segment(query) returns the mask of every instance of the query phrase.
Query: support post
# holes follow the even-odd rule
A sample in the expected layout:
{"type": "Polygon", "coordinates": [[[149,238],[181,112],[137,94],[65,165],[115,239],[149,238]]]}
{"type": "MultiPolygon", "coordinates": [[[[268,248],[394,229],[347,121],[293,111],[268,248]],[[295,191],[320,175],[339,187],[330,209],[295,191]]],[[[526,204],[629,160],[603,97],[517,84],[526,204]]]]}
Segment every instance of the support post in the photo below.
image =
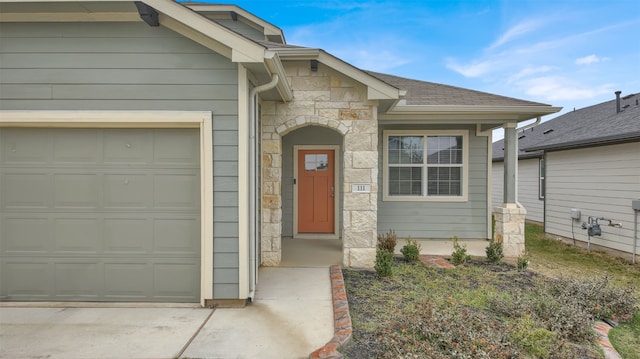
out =
{"type": "Polygon", "coordinates": [[[504,132],[504,178],[503,201],[502,206],[495,207],[493,211],[495,222],[495,240],[503,243],[503,250],[505,257],[517,257],[523,254],[525,250],[525,223],[526,209],[520,206],[517,201],[517,169],[518,153],[517,134],[516,123],[505,125],[504,132]]]}
{"type": "Polygon", "coordinates": [[[503,203],[517,203],[516,183],[517,179],[517,168],[518,152],[517,137],[516,124],[509,124],[505,126],[504,133],[504,176],[503,203]]]}

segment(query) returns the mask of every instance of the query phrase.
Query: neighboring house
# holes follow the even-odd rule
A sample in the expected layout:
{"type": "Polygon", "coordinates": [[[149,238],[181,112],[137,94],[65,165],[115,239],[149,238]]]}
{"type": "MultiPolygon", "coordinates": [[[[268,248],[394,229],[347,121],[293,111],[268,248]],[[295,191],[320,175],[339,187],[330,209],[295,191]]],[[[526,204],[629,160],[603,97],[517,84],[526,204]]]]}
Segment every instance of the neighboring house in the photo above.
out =
{"type": "MultiPolygon", "coordinates": [[[[203,305],[234,303],[252,297],[259,265],[279,265],[283,236],[342,239],[344,266],[373,267],[377,233],[394,228],[400,236],[486,240],[491,234],[490,164],[492,128],[506,127],[507,138],[514,139],[517,123],[556,112],[560,109],[539,103],[365,71],[354,67],[320,49],[287,45],[282,30],[236,6],[182,3],[166,0],[128,1],[15,1],[0,2],[0,300],[199,302],[203,305]]],[[[507,200],[499,215],[498,234],[504,237],[507,255],[516,256],[523,250],[522,220],[514,201],[507,200]]],[[[514,186],[506,186],[506,198],[515,199],[514,186]]],[[[513,173],[516,160],[509,160],[506,169],[513,173]]]]}
{"type": "MultiPolygon", "coordinates": [[[[607,219],[599,221],[603,235],[590,237],[590,243],[602,249],[608,249],[625,257],[634,252],[634,224],[636,214],[632,207],[632,200],[640,199],[640,93],[630,94],[623,97],[617,91],[616,99],[567,113],[519,133],[520,160],[518,164],[518,201],[527,209],[527,220],[544,223],[546,233],[553,238],[574,239],[585,244],[589,242],[587,231],[581,228],[582,223],[589,224],[589,217],[607,219]],[[572,219],[572,209],[580,210],[580,218],[572,219]]],[[[493,144],[493,202],[501,203],[503,140],[493,144]]]]}

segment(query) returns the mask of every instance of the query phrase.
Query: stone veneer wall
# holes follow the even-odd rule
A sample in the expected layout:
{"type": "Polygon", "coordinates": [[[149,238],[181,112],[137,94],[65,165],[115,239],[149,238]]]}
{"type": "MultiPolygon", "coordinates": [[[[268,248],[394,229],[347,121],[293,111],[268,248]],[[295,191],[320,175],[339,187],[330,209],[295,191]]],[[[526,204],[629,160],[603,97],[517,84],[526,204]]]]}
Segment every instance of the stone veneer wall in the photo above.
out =
{"type": "Polygon", "coordinates": [[[505,257],[517,257],[521,255],[525,252],[525,225],[526,209],[515,204],[504,204],[503,206],[495,207],[493,212],[495,220],[495,240],[503,243],[503,250],[505,257]]]}
{"type": "Polygon", "coordinates": [[[367,88],[321,65],[316,72],[311,72],[308,60],[284,63],[287,78],[293,89],[294,99],[289,103],[266,102],[262,104],[262,227],[262,264],[268,266],[278,265],[281,260],[282,208],[281,188],[282,174],[282,137],[289,132],[304,126],[321,126],[333,129],[343,135],[344,146],[343,161],[344,181],[341,187],[344,193],[342,238],[343,244],[343,265],[349,267],[373,268],[377,236],[377,177],[378,173],[377,132],[377,102],[367,100],[367,88]],[[371,184],[371,193],[351,193],[352,184],[371,184]]]}

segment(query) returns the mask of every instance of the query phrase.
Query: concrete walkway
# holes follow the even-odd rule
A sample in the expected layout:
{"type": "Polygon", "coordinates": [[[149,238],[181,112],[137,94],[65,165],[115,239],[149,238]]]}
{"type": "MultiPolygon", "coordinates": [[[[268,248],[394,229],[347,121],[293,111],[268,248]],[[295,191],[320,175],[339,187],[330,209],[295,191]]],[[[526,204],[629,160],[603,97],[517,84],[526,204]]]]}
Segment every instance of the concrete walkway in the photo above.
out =
{"type": "Polygon", "coordinates": [[[333,310],[331,294],[329,268],[298,268],[269,267],[260,269],[258,289],[253,303],[244,308],[234,309],[217,309],[214,315],[184,353],[183,357],[208,359],[227,358],[261,358],[266,359],[308,358],[310,353],[322,346],[332,338],[334,333],[333,310]]]}
{"type": "Polygon", "coordinates": [[[40,358],[57,359],[138,359],[200,358],[204,359],[223,358],[308,358],[309,354],[329,341],[333,336],[333,315],[329,268],[275,268],[260,268],[258,288],[254,303],[239,309],[210,309],[187,307],[139,306],[128,308],[120,306],[101,308],[81,307],[65,308],[52,304],[47,307],[26,306],[16,307],[0,302],[0,359],[40,358]]]}

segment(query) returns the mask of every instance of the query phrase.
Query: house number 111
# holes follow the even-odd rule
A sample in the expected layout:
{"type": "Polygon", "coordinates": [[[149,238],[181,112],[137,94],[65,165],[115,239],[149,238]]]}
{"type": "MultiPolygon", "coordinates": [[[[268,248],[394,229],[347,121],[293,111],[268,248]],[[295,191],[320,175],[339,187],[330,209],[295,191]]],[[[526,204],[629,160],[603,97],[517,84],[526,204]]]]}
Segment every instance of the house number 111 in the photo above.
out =
{"type": "Polygon", "coordinates": [[[352,192],[355,193],[370,193],[371,191],[371,185],[369,184],[353,184],[352,187],[352,192]]]}

